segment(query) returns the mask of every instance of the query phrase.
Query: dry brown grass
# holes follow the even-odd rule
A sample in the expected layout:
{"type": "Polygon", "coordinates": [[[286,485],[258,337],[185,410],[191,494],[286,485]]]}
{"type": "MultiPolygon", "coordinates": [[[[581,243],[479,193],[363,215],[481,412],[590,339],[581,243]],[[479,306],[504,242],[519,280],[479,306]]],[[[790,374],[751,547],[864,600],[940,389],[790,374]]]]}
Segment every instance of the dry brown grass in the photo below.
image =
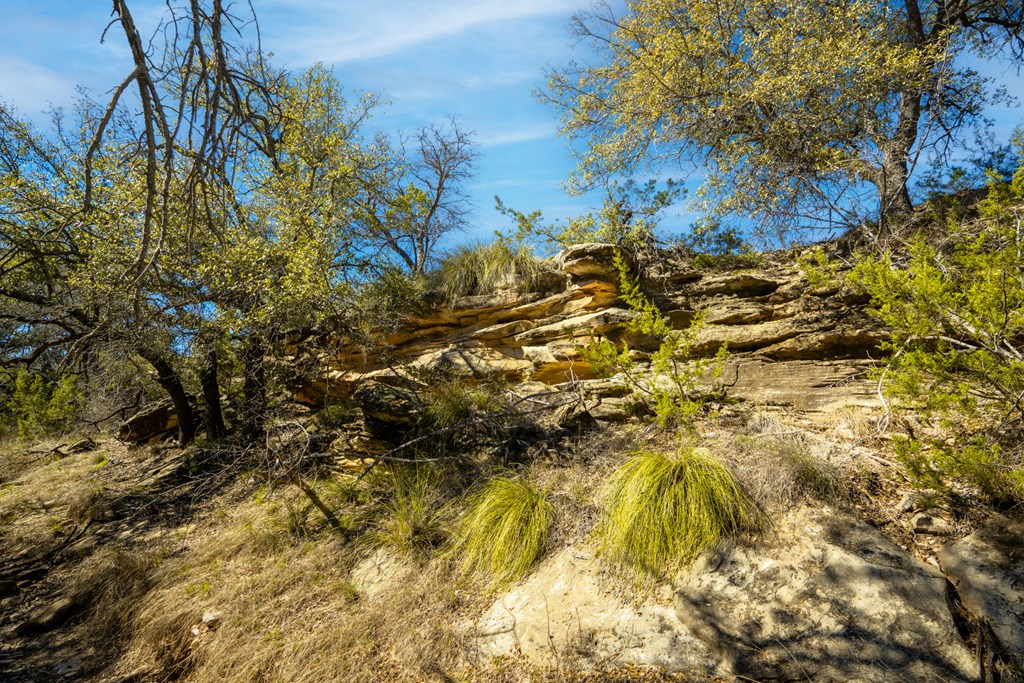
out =
{"type": "Polygon", "coordinates": [[[270,501],[226,504],[212,513],[207,523],[186,540],[187,550],[164,561],[154,574],[152,590],[141,600],[129,652],[120,665],[123,670],[154,663],[167,675],[187,675],[186,681],[223,683],[261,681],[315,682],[336,681],[422,681],[456,668],[461,650],[454,623],[465,599],[449,568],[438,561],[424,565],[410,563],[399,582],[365,596],[352,581],[352,569],[359,560],[358,545],[335,533],[311,532],[297,533],[294,511],[302,503],[297,494],[279,490],[270,501]],[[219,615],[214,628],[203,624],[203,613],[219,615]]]}
{"type": "Polygon", "coordinates": [[[130,623],[137,608],[138,602],[145,594],[149,586],[151,573],[157,565],[158,557],[148,552],[135,552],[120,548],[105,548],[97,551],[76,565],[66,580],[66,591],[70,594],[88,594],[90,606],[86,612],[83,629],[90,634],[91,645],[100,647],[121,643],[126,629],[130,623]]]}
{"type": "MultiPolygon", "coordinates": [[[[70,627],[98,653],[92,661],[99,667],[111,654],[120,658],[103,675],[149,668],[153,680],[179,680],[192,683],[422,681],[463,681],[467,683],[652,680],[697,680],[652,673],[552,671],[518,659],[477,661],[470,656],[468,623],[485,610],[494,596],[459,578],[452,558],[440,552],[396,553],[382,579],[372,586],[358,569],[381,544],[367,542],[367,537],[380,532],[394,478],[385,469],[363,481],[357,490],[344,478],[314,482],[318,494],[335,512],[346,531],[337,534],[295,487],[256,488],[240,481],[204,503],[198,515],[183,519],[171,514],[162,523],[137,518],[93,525],[103,530],[103,539],[97,549],[87,549],[54,571],[53,579],[63,590],[88,593],[91,607],[70,627]]],[[[71,529],[110,512],[112,502],[138,485],[141,461],[150,455],[111,444],[96,452],[39,462],[24,470],[0,492],[0,544],[38,549],[40,536],[59,543],[71,529]]],[[[588,539],[597,517],[594,495],[607,474],[637,442],[637,434],[615,429],[583,440],[559,464],[535,465],[522,473],[546,493],[557,509],[552,546],[588,539]]],[[[452,478],[452,491],[444,489],[444,500],[453,499],[462,483],[452,478]]]]}
{"type": "Polygon", "coordinates": [[[7,454],[8,459],[21,458],[17,475],[0,485],[0,549],[9,556],[42,549],[58,543],[70,533],[88,523],[90,519],[102,517],[110,513],[111,502],[128,485],[114,482],[106,470],[110,465],[128,459],[124,447],[116,443],[105,443],[93,451],[60,458],[45,453],[58,442],[37,444],[28,455],[7,454]]]}
{"type": "Polygon", "coordinates": [[[847,492],[843,471],[837,463],[830,459],[832,448],[829,443],[801,426],[791,424],[779,417],[766,413],[756,413],[751,416],[742,432],[729,432],[719,435],[708,444],[713,451],[727,461],[744,487],[767,512],[776,513],[813,499],[836,503],[846,498],[847,492]]]}

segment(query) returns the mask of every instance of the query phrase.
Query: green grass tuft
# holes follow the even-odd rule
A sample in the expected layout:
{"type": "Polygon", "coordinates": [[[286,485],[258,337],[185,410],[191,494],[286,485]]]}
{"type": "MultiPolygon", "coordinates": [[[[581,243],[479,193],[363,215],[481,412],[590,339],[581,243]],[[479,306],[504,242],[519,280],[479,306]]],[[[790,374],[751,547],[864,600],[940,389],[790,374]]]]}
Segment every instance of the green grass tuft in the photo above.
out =
{"type": "Polygon", "coordinates": [[[741,487],[727,467],[703,448],[684,447],[676,456],[644,451],[633,455],[613,473],[608,483],[604,518],[598,530],[601,550],[617,572],[641,581],[666,578],[727,539],[763,528],[767,521],[756,503],[741,487]]]}
{"type": "Polygon", "coordinates": [[[540,491],[527,481],[515,478],[500,477],[489,480],[470,497],[466,511],[458,526],[454,550],[462,559],[461,565],[464,575],[486,576],[493,588],[508,585],[523,576],[545,551],[553,516],[552,506],[540,491]]]}
{"type": "Polygon", "coordinates": [[[502,288],[521,287],[529,292],[542,270],[542,265],[527,246],[513,246],[500,239],[488,244],[480,243],[459,247],[447,255],[430,278],[435,288],[443,294],[447,301],[452,302],[464,296],[492,293],[502,288]]]}

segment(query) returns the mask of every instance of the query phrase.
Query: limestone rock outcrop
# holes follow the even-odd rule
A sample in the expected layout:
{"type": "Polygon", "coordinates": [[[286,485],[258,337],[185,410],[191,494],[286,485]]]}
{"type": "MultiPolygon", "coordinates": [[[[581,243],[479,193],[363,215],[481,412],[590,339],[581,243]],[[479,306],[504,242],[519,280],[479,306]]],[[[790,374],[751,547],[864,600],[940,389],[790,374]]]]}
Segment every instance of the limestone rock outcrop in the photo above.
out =
{"type": "MultiPolygon", "coordinates": [[[[875,386],[865,377],[885,332],[864,313],[862,306],[837,290],[824,293],[810,290],[803,274],[785,258],[765,256],[761,266],[737,272],[695,268],[683,258],[668,258],[654,270],[640,275],[640,285],[676,327],[688,326],[699,310],[706,315],[695,352],[711,356],[725,343],[732,354],[724,379],[730,397],[814,411],[845,404],[867,405],[875,402],[875,386]]],[[[618,299],[619,272],[613,262],[616,247],[605,244],[582,244],[563,251],[551,261],[554,269],[543,280],[544,287],[532,292],[503,291],[493,295],[465,297],[450,306],[440,305],[408,320],[385,338],[387,355],[418,369],[436,369],[467,378],[499,378],[514,382],[535,381],[550,385],[595,379],[595,373],[580,352],[594,337],[604,337],[644,351],[644,341],[626,337],[625,326],[636,314],[618,299]]],[[[295,400],[314,406],[344,399],[366,381],[395,383],[393,366],[353,345],[341,345],[343,352],[332,352],[308,343],[296,346],[292,352],[316,369],[295,386],[295,400]]],[[[602,393],[591,386],[596,412],[617,420],[622,417],[612,385],[604,383],[611,393],[602,393]],[[604,409],[596,407],[609,398],[604,409]]]]}
{"type": "Polygon", "coordinates": [[[1013,662],[1020,670],[1024,670],[1024,521],[996,518],[985,528],[940,549],[937,553],[937,558],[943,571],[957,590],[964,607],[981,623],[991,630],[993,654],[1013,662]]]}
{"type": "Polygon", "coordinates": [[[472,639],[482,656],[500,656],[518,652],[551,665],[570,664],[577,659],[600,662],[616,666],[652,666],[674,671],[693,671],[705,668],[716,659],[714,653],[680,623],[670,604],[650,601],[637,605],[618,597],[602,576],[601,568],[592,550],[567,547],[548,559],[524,581],[501,596],[470,629],[472,639]]]}
{"type": "Polygon", "coordinates": [[[946,578],[935,568],[916,559],[861,519],[826,509],[800,508],[779,519],[774,539],[762,539],[753,548],[735,547],[704,558],[681,583],[675,610],[682,623],[720,656],[723,668],[731,674],[759,680],[826,681],[974,681],[978,675],[976,660],[960,636],[947,603],[946,578]]]}

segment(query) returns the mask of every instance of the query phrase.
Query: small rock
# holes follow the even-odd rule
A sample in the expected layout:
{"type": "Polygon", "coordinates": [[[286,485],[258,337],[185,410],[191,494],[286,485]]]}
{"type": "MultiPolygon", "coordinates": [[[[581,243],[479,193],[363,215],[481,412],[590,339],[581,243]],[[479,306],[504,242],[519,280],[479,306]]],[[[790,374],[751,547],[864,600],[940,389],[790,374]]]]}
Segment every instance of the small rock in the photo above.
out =
{"type": "Polygon", "coordinates": [[[947,536],[952,534],[953,530],[949,522],[941,518],[922,512],[914,516],[911,521],[913,532],[919,534],[923,534],[947,536]]]}
{"type": "Polygon", "coordinates": [[[53,603],[40,610],[17,627],[15,633],[19,636],[29,636],[47,632],[62,626],[80,614],[88,608],[92,596],[89,591],[84,591],[58,599],[53,603]]]}
{"type": "Polygon", "coordinates": [[[82,666],[83,663],[81,657],[75,657],[56,665],[55,670],[56,675],[69,678],[74,676],[82,666]]]}
{"type": "Polygon", "coordinates": [[[97,448],[96,442],[92,439],[87,437],[67,447],[67,453],[72,454],[77,454],[91,451],[97,448]]]}
{"type": "Polygon", "coordinates": [[[588,406],[588,411],[592,418],[596,420],[608,422],[622,422],[630,420],[630,414],[627,409],[627,405],[623,400],[606,398],[596,405],[588,406]]]}
{"type": "Polygon", "coordinates": [[[178,427],[178,415],[170,399],[166,399],[160,402],[144,408],[124,422],[119,428],[117,439],[123,442],[138,443],[154,439],[178,427]]]}
{"type": "Polygon", "coordinates": [[[86,555],[95,549],[98,543],[98,539],[95,535],[91,535],[76,542],[67,548],[66,552],[68,555],[73,557],[86,555]]]}
{"type": "Polygon", "coordinates": [[[939,494],[935,491],[930,489],[922,489],[924,490],[910,491],[903,495],[898,505],[899,512],[904,513],[908,513],[922,510],[933,506],[939,494]]]}
{"type": "Polygon", "coordinates": [[[208,628],[212,630],[217,628],[221,621],[222,616],[220,612],[204,612],[201,619],[202,623],[208,628]]]}
{"type": "Polygon", "coordinates": [[[553,418],[555,424],[564,429],[578,433],[586,430],[593,426],[595,422],[594,417],[590,414],[585,406],[578,403],[571,403],[563,406],[557,410],[553,418]]]}

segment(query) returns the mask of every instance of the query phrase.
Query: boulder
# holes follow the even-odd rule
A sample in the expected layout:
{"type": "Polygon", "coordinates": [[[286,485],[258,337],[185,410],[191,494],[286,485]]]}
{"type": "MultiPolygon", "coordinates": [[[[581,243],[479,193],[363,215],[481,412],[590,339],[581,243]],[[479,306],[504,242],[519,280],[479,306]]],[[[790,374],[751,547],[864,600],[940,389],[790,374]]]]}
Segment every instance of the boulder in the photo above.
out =
{"type": "Polygon", "coordinates": [[[615,255],[620,251],[616,245],[601,243],[586,243],[568,247],[555,257],[555,263],[557,268],[579,279],[593,278],[618,282],[619,274],[614,262],[615,255]]]}
{"type": "Polygon", "coordinates": [[[170,398],[146,407],[129,418],[118,429],[117,440],[128,443],[140,443],[161,436],[178,427],[178,416],[170,398]]]}
{"type": "Polygon", "coordinates": [[[353,392],[352,397],[354,401],[362,410],[366,418],[380,422],[397,425],[409,425],[414,423],[424,408],[422,400],[412,391],[377,381],[368,381],[363,383],[353,392]]]}
{"type": "Polygon", "coordinates": [[[721,658],[723,668],[746,679],[837,682],[972,681],[978,676],[977,662],[959,635],[947,602],[945,577],[935,569],[915,559],[864,522],[846,513],[802,508],[787,514],[778,524],[775,535],[754,547],[733,547],[708,557],[683,578],[677,597],[677,615],[682,623],[721,658]]]}
{"type": "Polygon", "coordinates": [[[980,621],[989,625],[1003,656],[1007,656],[1019,666],[1024,666],[1024,521],[998,518],[988,527],[943,547],[936,553],[941,569],[956,589],[965,608],[980,621]]]}
{"type": "Polygon", "coordinates": [[[653,666],[675,671],[700,669],[713,659],[707,647],[684,628],[669,606],[652,600],[639,604],[627,602],[613,592],[602,577],[601,566],[590,551],[568,546],[544,562],[531,576],[499,597],[476,622],[468,626],[475,646],[482,656],[504,656],[519,652],[534,660],[550,665],[571,665],[579,660],[602,666],[653,666]]]}

